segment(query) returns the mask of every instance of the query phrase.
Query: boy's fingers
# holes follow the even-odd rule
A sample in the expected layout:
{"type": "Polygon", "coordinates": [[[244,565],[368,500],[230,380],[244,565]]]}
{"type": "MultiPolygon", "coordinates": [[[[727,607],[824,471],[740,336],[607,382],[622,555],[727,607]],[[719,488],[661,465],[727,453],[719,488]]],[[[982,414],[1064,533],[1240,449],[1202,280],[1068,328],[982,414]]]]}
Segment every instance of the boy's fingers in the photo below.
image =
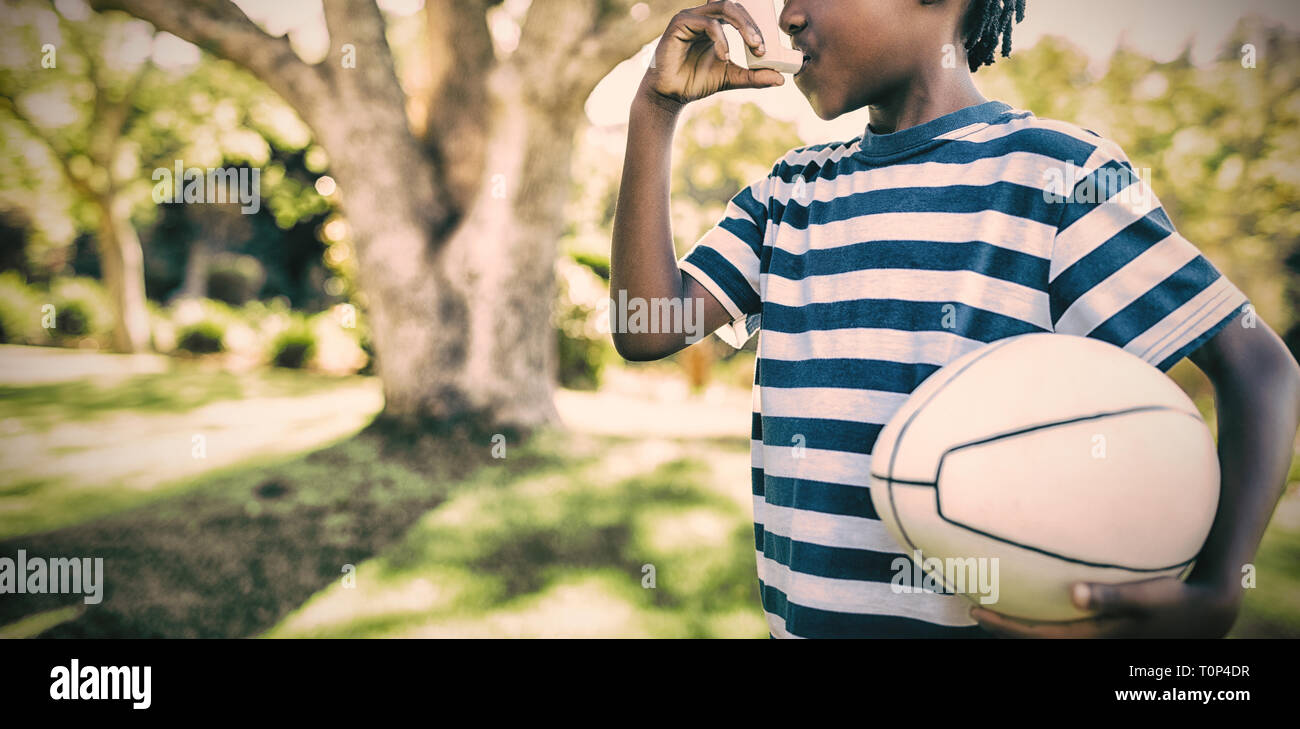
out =
{"type": "Polygon", "coordinates": [[[713,42],[715,53],[720,60],[726,61],[729,57],[729,45],[724,32],[721,22],[711,19],[706,19],[705,31],[713,42]]]}
{"type": "Polygon", "coordinates": [[[765,52],[764,41],[760,29],[745,8],[737,3],[729,0],[720,0],[715,2],[711,2],[699,8],[704,14],[723,19],[737,29],[747,45],[759,55],[765,52]]]}
{"type": "Polygon", "coordinates": [[[726,68],[725,88],[731,89],[750,88],[765,88],[784,84],[784,77],[779,72],[769,69],[747,69],[729,62],[726,68]]]}
{"type": "Polygon", "coordinates": [[[1072,599],[1075,605],[1081,609],[1096,611],[1100,615],[1112,615],[1129,614],[1175,603],[1178,599],[1177,590],[1182,585],[1175,578],[1159,578],[1137,582],[1113,584],[1089,583],[1077,583],[1072,589],[1072,599]]]}
{"type": "Polygon", "coordinates": [[[715,55],[721,60],[726,60],[729,56],[729,46],[720,21],[703,15],[683,12],[675,20],[678,27],[685,31],[674,34],[677,39],[688,45],[692,45],[701,35],[706,36],[712,41],[715,55]]]}

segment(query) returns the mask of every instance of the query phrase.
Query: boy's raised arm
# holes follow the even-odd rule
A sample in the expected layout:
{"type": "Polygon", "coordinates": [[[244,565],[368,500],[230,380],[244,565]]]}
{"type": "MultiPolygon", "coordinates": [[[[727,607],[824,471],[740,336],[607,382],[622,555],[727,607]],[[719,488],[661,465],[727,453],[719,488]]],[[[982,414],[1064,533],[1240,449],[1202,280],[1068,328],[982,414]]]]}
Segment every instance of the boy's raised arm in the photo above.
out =
{"type": "MultiPolygon", "coordinates": [[[[656,49],[654,61],[639,86],[630,111],[627,147],[613,227],[611,262],[611,296],[617,302],[621,290],[628,300],[703,300],[705,332],[715,330],[731,318],[721,303],[694,279],[679,270],[674,249],[669,205],[671,147],[677,118],[685,104],[726,89],[768,87],[784,83],[780,72],[744,69],[730,62],[722,23],[734,26],[757,55],[764,51],[761,32],[745,10],[735,2],[712,2],[678,13],[669,24],[656,49]]],[[[618,353],[628,360],[652,360],[667,356],[687,346],[687,332],[628,333],[615,328],[613,338],[618,353]]]]}

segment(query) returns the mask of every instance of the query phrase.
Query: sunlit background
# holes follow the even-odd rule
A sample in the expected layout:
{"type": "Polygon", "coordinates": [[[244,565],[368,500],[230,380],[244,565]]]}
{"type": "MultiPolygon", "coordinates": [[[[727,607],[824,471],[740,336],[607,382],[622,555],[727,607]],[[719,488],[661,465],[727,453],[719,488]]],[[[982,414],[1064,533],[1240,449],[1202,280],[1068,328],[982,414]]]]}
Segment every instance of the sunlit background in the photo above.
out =
{"type": "MultiPolygon", "coordinates": [[[[348,222],[339,209],[329,156],[294,111],[249,74],[139,20],[96,15],[78,0],[58,3],[17,2],[0,5],[0,342],[0,556],[31,552],[105,555],[110,598],[93,608],[64,597],[0,597],[0,636],[709,636],[766,637],[755,581],[748,434],[754,342],[739,352],[711,339],[662,362],[629,366],[614,353],[606,332],[610,230],[632,96],[653,44],[613,68],[587,100],[568,193],[553,323],[558,357],[557,407],[564,423],[486,465],[461,457],[470,444],[428,435],[396,436],[364,429],[383,406],[348,222]],[[107,213],[69,178],[92,180],[106,173],[138,179],[114,214],[143,249],[148,343],[125,355],[96,251],[107,213]],[[260,168],[262,209],[249,216],[230,206],[155,204],[150,160],[184,157],[188,166],[260,168]],[[95,83],[142,115],[122,144],[109,145],[91,119],[95,83]],[[46,42],[63,48],[59,75],[36,72],[46,42]],[[136,89],[119,81],[148,61],[159,70],[136,89]],[[95,51],[79,55],[67,29],[95,40],[95,51]]],[[[1262,318],[1300,350],[1300,6],[1291,1],[1031,0],[1011,56],[975,75],[984,96],[1084,126],[1117,141],[1150,182],[1181,232],[1248,293],[1262,318]]],[[[718,220],[729,198],[792,146],[857,136],[867,122],[864,111],[821,122],[790,83],[778,90],[730,92],[690,106],[679,128],[673,168],[673,224],[679,254],[718,220]]],[[[1300,637],[1300,468],[1296,468],[1257,561],[1258,578],[1234,635],[1300,637]]],[[[299,57],[317,63],[332,51],[320,0],[237,1],[271,35],[287,35],[299,57]]],[[[423,0],[381,0],[400,79],[411,92],[429,84],[423,0]]],[[[514,54],[530,0],[507,0],[488,12],[497,57],[514,54]]],[[[1212,392],[1186,361],[1172,372],[1213,424],[1212,392]]],[[[413,92],[407,114],[416,124],[427,114],[413,92]]]]}

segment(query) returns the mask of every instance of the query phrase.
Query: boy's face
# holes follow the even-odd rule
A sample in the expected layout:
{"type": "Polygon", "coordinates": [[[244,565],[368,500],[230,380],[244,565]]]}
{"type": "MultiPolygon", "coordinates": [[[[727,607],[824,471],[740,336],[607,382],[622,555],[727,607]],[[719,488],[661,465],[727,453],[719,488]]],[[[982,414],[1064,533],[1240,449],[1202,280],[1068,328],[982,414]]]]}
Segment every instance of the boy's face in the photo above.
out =
{"type": "Polygon", "coordinates": [[[960,43],[955,36],[960,12],[964,10],[967,0],[788,0],[778,22],[782,30],[790,34],[793,46],[806,54],[803,68],[793,79],[820,118],[830,119],[865,106],[886,102],[891,97],[906,90],[908,83],[918,78],[924,64],[940,65],[946,43],[960,43]]]}

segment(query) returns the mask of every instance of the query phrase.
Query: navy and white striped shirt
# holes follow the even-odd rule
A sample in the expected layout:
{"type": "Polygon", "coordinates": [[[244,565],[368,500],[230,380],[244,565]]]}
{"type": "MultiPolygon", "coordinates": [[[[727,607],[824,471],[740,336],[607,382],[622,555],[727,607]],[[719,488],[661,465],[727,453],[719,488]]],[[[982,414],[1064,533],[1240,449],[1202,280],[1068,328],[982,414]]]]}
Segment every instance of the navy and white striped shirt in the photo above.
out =
{"type": "Polygon", "coordinates": [[[960,595],[894,593],[892,562],[902,553],[875,514],[868,490],[873,443],[884,424],[917,386],[943,365],[991,341],[1034,331],[1096,336],[1166,370],[1222,328],[1247,304],[1246,298],[1180,235],[1118,146],[1088,131],[989,101],[892,134],[865,133],[852,141],[799,148],[785,155],[768,175],[734,196],[723,219],[680,261],[681,268],[708,289],[736,319],[718,333],[735,347],[760,331],[753,392],[752,475],[758,578],[770,630],[775,637],[872,636],[983,636],[960,595]]]}

